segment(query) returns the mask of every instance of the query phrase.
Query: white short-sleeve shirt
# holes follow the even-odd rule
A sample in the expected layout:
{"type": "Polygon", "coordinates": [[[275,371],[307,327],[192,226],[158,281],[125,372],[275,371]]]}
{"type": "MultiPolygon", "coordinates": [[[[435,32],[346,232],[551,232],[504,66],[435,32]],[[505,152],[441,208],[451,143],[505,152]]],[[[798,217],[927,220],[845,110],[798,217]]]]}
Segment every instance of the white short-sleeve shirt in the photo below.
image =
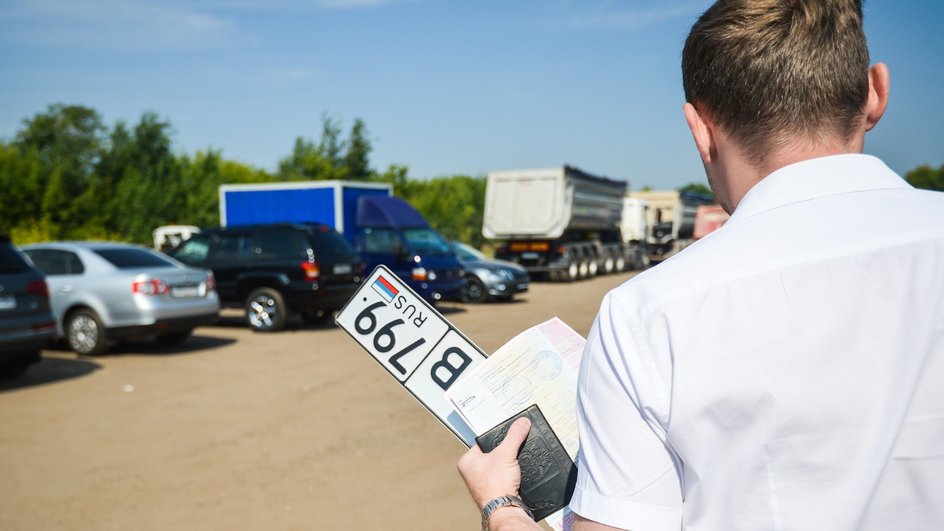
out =
{"type": "Polygon", "coordinates": [[[588,519],[634,531],[691,529],[754,530],[944,530],[944,194],[913,189],[875,157],[853,154],[812,159],[777,170],[750,189],[724,227],[606,295],[588,340],[578,384],[579,472],[571,509],[588,519]]]}

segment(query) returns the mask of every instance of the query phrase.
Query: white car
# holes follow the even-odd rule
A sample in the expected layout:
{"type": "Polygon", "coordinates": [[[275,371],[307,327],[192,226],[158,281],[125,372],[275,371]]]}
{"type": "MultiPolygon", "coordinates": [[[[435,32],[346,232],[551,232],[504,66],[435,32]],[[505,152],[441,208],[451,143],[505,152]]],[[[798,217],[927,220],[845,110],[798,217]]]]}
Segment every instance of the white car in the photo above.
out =
{"type": "Polygon", "coordinates": [[[106,353],[110,341],[152,336],[162,343],[173,344],[185,341],[196,326],[212,323],[218,318],[219,302],[212,271],[190,267],[153,250],[129,244],[108,242],[55,242],[21,246],[22,250],[46,276],[52,307],[57,319],[57,332],[78,354],[91,355],[106,353]]]}

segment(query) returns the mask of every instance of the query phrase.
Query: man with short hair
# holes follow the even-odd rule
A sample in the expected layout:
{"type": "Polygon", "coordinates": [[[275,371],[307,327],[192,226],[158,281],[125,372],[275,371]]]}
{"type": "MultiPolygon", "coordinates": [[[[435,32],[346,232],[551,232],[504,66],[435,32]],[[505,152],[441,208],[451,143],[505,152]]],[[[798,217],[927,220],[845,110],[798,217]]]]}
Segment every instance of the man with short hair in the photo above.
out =
{"type": "MultiPolygon", "coordinates": [[[[716,197],[732,216],[724,227],[607,294],[588,338],[578,381],[579,473],[571,508],[577,514],[576,529],[678,530],[691,529],[940,530],[944,522],[944,194],[915,190],[876,158],[862,154],[865,135],[884,115],[890,79],[885,64],[869,65],[860,0],[718,0],[694,24],[683,50],[684,114],[716,197]]],[[[488,455],[474,447],[460,459],[459,469],[475,501],[483,508],[493,498],[516,494],[520,476],[515,455],[529,428],[524,420],[511,428],[505,442],[488,455]]],[[[529,529],[535,526],[523,510],[509,504],[491,512],[490,529],[529,529]]]]}

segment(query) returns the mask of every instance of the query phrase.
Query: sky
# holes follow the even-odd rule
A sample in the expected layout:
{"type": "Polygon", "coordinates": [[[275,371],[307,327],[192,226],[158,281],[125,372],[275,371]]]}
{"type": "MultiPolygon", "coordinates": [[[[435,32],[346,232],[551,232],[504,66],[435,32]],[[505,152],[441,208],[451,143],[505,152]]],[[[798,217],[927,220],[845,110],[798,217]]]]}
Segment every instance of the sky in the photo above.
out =
{"type": "MultiPolygon", "coordinates": [[[[175,150],[190,154],[211,148],[223,151],[223,156],[271,171],[291,152],[296,136],[319,140],[322,115],[337,120],[347,133],[356,117],[365,121],[372,146],[371,166],[382,171],[391,164],[407,165],[413,179],[450,175],[484,175],[490,170],[574,165],[591,173],[629,181],[631,188],[667,189],[706,179],[683,118],[680,55],[689,27],[710,4],[707,0],[108,0],[0,0],[0,139],[11,141],[26,119],[57,103],[86,105],[97,110],[109,126],[121,120],[133,124],[148,110],[172,124],[175,150]]],[[[891,104],[882,122],[867,137],[865,149],[902,174],[920,165],[944,165],[944,0],[866,0],[865,27],[873,62],[886,62],[891,70],[891,104]]]]}

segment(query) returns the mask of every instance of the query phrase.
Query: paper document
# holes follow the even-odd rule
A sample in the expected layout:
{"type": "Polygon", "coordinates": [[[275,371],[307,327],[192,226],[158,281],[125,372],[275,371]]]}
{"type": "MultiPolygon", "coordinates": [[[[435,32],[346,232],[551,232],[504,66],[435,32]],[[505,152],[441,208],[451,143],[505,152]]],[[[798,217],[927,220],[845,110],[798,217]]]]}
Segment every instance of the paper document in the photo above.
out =
{"type": "MultiPolygon", "coordinates": [[[[474,368],[466,372],[445,394],[457,411],[478,436],[531,404],[537,404],[572,459],[576,460],[579,445],[576,418],[576,399],[577,377],[585,339],[558,318],[554,318],[519,334],[474,368]]],[[[566,509],[548,518],[547,522],[554,529],[570,528],[572,514],[566,509]]]]}

